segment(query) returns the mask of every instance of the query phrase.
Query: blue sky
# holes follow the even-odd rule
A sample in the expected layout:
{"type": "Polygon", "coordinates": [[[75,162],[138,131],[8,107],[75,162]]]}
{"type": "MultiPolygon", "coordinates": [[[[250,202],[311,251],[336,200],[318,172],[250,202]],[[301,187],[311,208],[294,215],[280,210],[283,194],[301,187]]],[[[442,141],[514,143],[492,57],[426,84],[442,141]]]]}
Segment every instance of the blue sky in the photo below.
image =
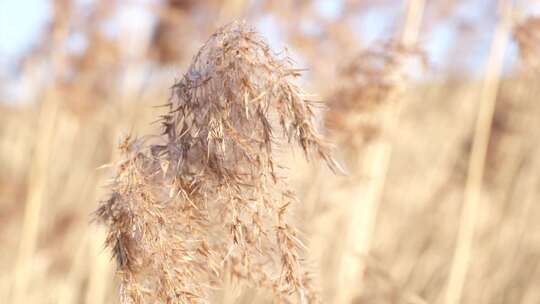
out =
{"type": "MultiPolygon", "coordinates": [[[[0,0],[0,71],[13,68],[19,57],[34,44],[47,23],[51,12],[49,1],[45,0],[0,0]]],[[[494,25],[488,22],[495,20],[489,17],[489,12],[493,10],[493,0],[479,0],[477,1],[466,1],[458,10],[455,18],[474,21],[478,19],[485,20],[484,24],[479,24],[484,32],[475,43],[471,45],[467,64],[473,72],[481,68],[487,54],[494,25]]],[[[366,11],[354,24],[358,25],[358,29],[364,43],[368,44],[376,40],[389,31],[392,21],[396,19],[402,11],[402,5],[398,10],[387,7],[375,6],[366,11]]],[[[436,24],[427,37],[422,37],[423,46],[427,51],[431,62],[436,65],[443,65],[448,58],[448,54],[454,42],[458,38],[454,26],[449,22],[436,24]]],[[[329,19],[339,18],[343,10],[342,0],[315,0],[317,12],[323,17],[329,19]]],[[[280,39],[280,33],[276,26],[276,20],[262,18],[259,25],[272,42],[280,39]]],[[[118,15],[127,16],[125,20],[142,20],[142,18],[131,18],[133,14],[141,14],[140,10],[126,9],[118,15]]],[[[529,13],[540,13],[540,4],[533,5],[523,0],[529,13]]],[[[510,62],[516,51],[514,45],[509,56],[510,62]]],[[[75,40],[75,44],[84,42],[75,40]]]]}
{"type": "Polygon", "coordinates": [[[0,0],[0,65],[4,66],[17,58],[23,52],[31,47],[43,29],[47,22],[50,11],[48,1],[40,0],[0,0]]]}

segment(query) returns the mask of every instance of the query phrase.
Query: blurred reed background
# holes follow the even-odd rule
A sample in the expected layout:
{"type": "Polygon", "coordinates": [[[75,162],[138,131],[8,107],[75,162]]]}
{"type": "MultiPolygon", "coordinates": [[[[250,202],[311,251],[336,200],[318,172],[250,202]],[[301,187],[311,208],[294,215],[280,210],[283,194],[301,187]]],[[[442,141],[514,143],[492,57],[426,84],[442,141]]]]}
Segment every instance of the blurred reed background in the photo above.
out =
{"type": "MultiPolygon", "coordinates": [[[[307,70],[297,84],[318,95],[327,107],[319,124],[336,146],[336,157],[348,173],[337,177],[324,167],[299,160],[300,152],[283,155],[300,202],[294,207],[294,220],[307,247],[304,257],[310,266],[322,303],[540,303],[540,222],[534,220],[540,213],[536,203],[540,196],[540,106],[537,102],[540,62],[540,11],[535,1],[395,0],[373,1],[368,0],[304,1],[231,0],[93,1],[52,0],[48,2],[48,22],[30,46],[14,62],[1,61],[0,74],[0,303],[119,303],[118,288],[109,251],[104,249],[104,228],[91,222],[91,215],[108,191],[104,186],[112,174],[107,165],[117,160],[117,145],[122,134],[148,134],[159,129],[153,122],[163,113],[158,107],[170,98],[170,86],[183,75],[197,50],[218,27],[235,19],[244,19],[257,28],[277,53],[286,47],[297,65],[307,70]]],[[[215,303],[272,303],[265,293],[246,292],[229,286],[234,292],[216,292],[215,303]]]]}

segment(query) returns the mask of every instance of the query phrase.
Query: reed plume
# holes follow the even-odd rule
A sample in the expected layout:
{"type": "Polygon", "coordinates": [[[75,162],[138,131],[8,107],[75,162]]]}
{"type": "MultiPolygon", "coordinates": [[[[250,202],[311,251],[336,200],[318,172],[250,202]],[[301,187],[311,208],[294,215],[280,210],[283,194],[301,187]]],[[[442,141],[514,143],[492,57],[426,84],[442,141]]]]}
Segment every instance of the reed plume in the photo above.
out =
{"type": "Polygon", "coordinates": [[[329,152],[329,148],[315,128],[315,105],[291,80],[300,75],[300,70],[292,68],[291,59],[273,53],[260,35],[243,23],[234,22],[218,30],[199,50],[187,72],[172,88],[172,97],[167,105],[168,111],[161,116],[162,134],[137,138],[128,136],[119,146],[123,157],[117,165],[109,199],[103,201],[95,214],[108,228],[107,246],[112,250],[118,268],[117,273],[121,283],[122,303],[208,303],[212,288],[220,287],[226,277],[252,286],[271,290],[278,302],[312,302],[316,300],[303,264],[302,244],[297,231],[287,220],[288,207],[297,200],[287,185],[286,173],[279,161],[278,153],[293,146],[300,146],[307,158],[316,157],[325,160],[332,170],[339,170],[329,152]]]}
{"type": "Polygon", "coordinates": [[[422,67],[427,66],[427,60],[421,50],[398,42],[393,40],[389,40],[375,45],[360,52],[339,69],[339,85],[329,97],[328,107],[329,111],[325,118],[325,122],[335,141],[344,146],[348,157],[356,160],[367,146],[383,136],[384,114],[399,105],[404,86],[409,80],[411,73],[404,68],[412,64],[422,67]]]}
{"type": "Polygon", "coordinates": [[[367,277],[371,247],[377,215],[382,197],[392,149],[390,136],[394,136],[403,102],[402,100],[408,81],[407,64],[418,63],[425,64],[425,58],[420,50],[397,41],[391,40],[361,52],[340,70],[340,85],[329,98],[329,111],[326,117],[326,123],[352,169],[352,178],[345,186],[351,197],[360,198],[343,207],[343,221],[346,225],[344,236],[344,245],[337,274],[337,286],[345,285],[352,281],[358,281],[357,288],[339,291],[334,300],[335,303],[349,303],[357,301],[365,301],[367,277]]]}
{"type": "Polygon", "coordinates": [[[538,54],[540,50],[540,17],[536,16],[532,16],[525,19],[515,25],[513,29],[513,37],[518,46],[520,60],[525,65],[537,70],[540,65],[540,57],[538,54]]]}

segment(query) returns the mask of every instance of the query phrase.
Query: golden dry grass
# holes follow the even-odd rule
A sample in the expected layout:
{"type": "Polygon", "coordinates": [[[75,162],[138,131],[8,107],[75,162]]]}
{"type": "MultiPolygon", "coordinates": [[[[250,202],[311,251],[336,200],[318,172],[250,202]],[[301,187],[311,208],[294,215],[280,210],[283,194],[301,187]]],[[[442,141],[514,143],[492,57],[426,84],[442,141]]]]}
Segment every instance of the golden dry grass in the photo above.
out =
{"type": "MultiPolygon", "coordinates": [[[[424,74],[431,68],[422,49],[422,22],[430,22],[431,7],[420,0],[404,3],[402,26],[387,43],[361,47],[344,38],[351,33],[341,20],[325,25],[332,34],[324,41],[300,35],[288,2],[267,3],[257,9],[284,17],[292,50],[312,67],[305,78],[293,80],[300,74],[283,54],[274,54],[260,35],[238,22],[215,32],[231,16],[254,14],[245,1],[172,1],[168,7],[148,6],[160,19],[162,33],[147,41],[146,52],[128,56],[121,43],[102,36],[94,26],[83,27],[93,39],[86,53],[76,56],[62,51],[70,17],[78,12],[72,1],[55,1],[54,18],[45,45],[51,49],[29,55],[22,71],[31,78],[38,58],[50,58],[50,75],[32,99],[23,104],[0,104],[0,298],[2,303],[217,303],[540,303],[540,229],[538,200],[540,196],[540,106],[538,102],[539,18],[523,19],[507,7],[508,14],[501,14],[482,76],[418,81],[410,70],[412,62],[424,74]],[[153,75],[150,81],[143,80],[143,63],[151,60],[176,63],[177,82],[170,73],[153,75]],[[306,162],[303,154],[326,160],[336,169],[324,137],[335,143],[335,157],[348,175],[336,174],[316,161],[306,162]],[[502,66],[509,43],[516,43],[520,59],[505,73],[502,66]],[[320,111],[298,87],[316,88],[327,108],[320,111]],[[325,52],[330,44],[340,56],[339,60],[325,52]],[[101,225],[91,221],[97,207],[101,225]],[[75,82],[63,76],[75,72],[75,82]],[[180,27],[183,35],[170,34],[180,27]]],[[[294,6],[298,19],[313,14],[308,2],[294,6]]],[[[88,17],[98,23],[107,18],[107,3],[88,17]]]]}

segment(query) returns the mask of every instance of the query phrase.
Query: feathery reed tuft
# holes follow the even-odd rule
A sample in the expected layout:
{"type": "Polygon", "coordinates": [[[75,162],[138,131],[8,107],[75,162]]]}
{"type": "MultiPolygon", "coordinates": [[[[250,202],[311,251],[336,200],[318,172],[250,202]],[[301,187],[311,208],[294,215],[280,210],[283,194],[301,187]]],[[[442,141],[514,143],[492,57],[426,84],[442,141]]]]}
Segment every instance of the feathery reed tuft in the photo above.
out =
{"type": "Polygon", "coordinates": [[[95,215],[109,227],[107,245],[112,250],[117,263],[123,303],[142,303],[159,301],[170,303],[207,303],[213,287],[219,287],[227,276],[237,281],[271,290],[278,300],[284,302],[310,302],[317,301],[302,262],[302,246],[297,230],[287,222],[288,206],[297,200],[289,188],[277,155],[281,148],[297,145],[301,147],[308,158],[317,157],[325,160],[332,170],[338,169],[329,152],[329,148],[315,128],[315,105],[290,81],[301,74],[287,58],[275,55],[260,36],[243,23],[234,22],[220,29],[202,46],[185,75],[172,89],[173,95],[167,106],[169,111],[160,118],[163,131],[160,136],[149,136],[137,139],[127,137],[120,146],[123,158],[118,164],[109,199],[102,202],[95,215]]]}
{"type": "Polygon", "coordinates": [[[396,106],[398,94],[401,90],[404,82],[410,77],[403,67],[410,63],[419,63],[423,66],[427,65],[425,56],[421,50],[411,47],[407,47],[400,43],[391,40],[376,45],[361,52],[342,66],[339,72],[340,80],[340,85],[329,98],[329,111],[326,117],[326,123],[336,141],[343,143],[351,149],[352,154],[356,155],[362,150],[364,146],[382,134],[383,115],[388,108],[396,106]]]}
{"type": "Polygon", "coordinates": [[[537,74],[540,69],[540,17],[536,16],[532,16],[516,24],[513,29],[513,37],[518,46],[520,62],[521,62],[522,68],[526,68],[526,70],[532,71],[537,74]]]}

